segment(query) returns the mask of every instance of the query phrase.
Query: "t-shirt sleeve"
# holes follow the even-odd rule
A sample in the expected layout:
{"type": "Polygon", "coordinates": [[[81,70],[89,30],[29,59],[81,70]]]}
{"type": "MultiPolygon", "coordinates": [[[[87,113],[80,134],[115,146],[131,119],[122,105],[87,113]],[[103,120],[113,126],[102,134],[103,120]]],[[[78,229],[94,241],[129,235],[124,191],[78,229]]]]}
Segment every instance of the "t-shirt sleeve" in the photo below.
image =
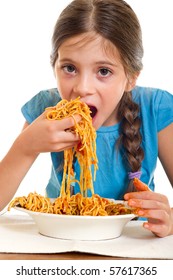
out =
{"type": "Polygon", "coordinates": [[[160,131],[172,123],[173,123],[173,94],[170,93],[166,91],[161,91],[161,90],[157,92],[159,99],[160,99],[158,104],[157,121],[157,129],[158,133],[160,131]]]}
{"type": "Polygon", "coordinates": [[[48,107],[55,106],[61,99],[56,89],[53,89],[49,90],[41,91],[37,94],[30,100],[25,104],[22,106],[21,110],[23,115],[28,123],[32,123],[35,119],[43,113],[46,107],[48,107]]]}

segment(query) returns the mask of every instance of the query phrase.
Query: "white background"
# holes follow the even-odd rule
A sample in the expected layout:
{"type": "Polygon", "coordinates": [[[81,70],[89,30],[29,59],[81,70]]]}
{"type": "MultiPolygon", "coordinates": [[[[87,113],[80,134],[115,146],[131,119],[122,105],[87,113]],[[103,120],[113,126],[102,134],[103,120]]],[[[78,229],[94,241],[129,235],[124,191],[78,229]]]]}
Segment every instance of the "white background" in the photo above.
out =
{"type": "MultiPolygon", "coordinates": [[[[71,1],[67,0],[6,0],[0,2],[0,97],[1,101],[0,112],[0,159],[4,156],[23,126],[24,119],[20,111],[22,105],[38,92],[43,89],[51,88],[56,86],[52,70],[49,62],[49,58],[51,49],[51,38],[54,25],[57,18],[61,10],[71,1]]],[[[143,62],[144,68],[138,81],[139,85],[156,87],[165,89],[173,93],[172,73],[173,57],[173,50],[172,31],[173,21],[171,0],[128,0],[127,2],[132,6],[140,20],[143,32],[143,40],[145,53],[143,62]]],[[[25,178],[16,194],[25,195],[34,190],[40,193],[44,193],[44,189],[47,183],[50,171],[50,159],[48,154],[41,154],[25,178]]],[[[155,175],[156,190],[167,195],[173,207],[173,194],[172,189],[163,171],[159,162],[155,175]]]]}

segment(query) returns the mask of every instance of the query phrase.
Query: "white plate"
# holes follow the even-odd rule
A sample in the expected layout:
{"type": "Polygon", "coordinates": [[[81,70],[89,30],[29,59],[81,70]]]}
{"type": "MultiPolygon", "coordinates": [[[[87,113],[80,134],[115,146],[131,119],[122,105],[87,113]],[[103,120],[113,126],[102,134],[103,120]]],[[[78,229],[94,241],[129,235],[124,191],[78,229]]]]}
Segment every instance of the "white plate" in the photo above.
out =
{"type": "MultiPolygon", "coordinates": [[[[15,206],[15,209],[26,213],[30,215],[33,219],[37,225],[39,233],[50,237],[63,239],[84,240],[103,240],[115,238],[119,237],[122,233],[124,226],[131,220],[136,216],[133,214],[118,215],[108,216],[84,216],[62,215],[45,213],[37,212],[30,211],[20,207],[15,206]]],[[[120,200],[119,203],[123,203],[120,200]]]]}

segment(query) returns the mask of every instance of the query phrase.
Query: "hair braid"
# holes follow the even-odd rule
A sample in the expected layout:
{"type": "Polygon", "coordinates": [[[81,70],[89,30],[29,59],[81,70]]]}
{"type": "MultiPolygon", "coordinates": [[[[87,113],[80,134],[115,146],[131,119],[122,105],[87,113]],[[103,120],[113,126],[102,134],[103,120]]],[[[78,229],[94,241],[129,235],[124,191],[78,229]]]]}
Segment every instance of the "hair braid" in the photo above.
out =
{"type": "MultiPolygon", "coordinates": [[[[120,133],[119,142],[124,148],[126,153],[125,154],[125,155],[127,159],[129,171],[134,172],[138,172],[141,168],[141,164],[144,157],[144,153],[142,148],[141,145],[142,139],[140,131],[140,125],[141,123],[139,115],[139,106],[132,99],[132,93],[130,92],[125,92],[120,102],[118,114],[121,121],[120,133]]],[[[131,180],[128,187],[128,191],[132,191],[134,190],[133,185],[131,180]]]]}

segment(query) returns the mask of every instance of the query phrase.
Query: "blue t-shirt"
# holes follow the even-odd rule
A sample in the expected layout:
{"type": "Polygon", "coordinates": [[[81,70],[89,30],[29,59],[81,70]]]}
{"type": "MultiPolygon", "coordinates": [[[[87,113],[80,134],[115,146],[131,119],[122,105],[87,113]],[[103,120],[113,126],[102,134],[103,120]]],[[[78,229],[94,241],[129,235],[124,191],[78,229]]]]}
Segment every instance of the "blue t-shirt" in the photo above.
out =
{"type": "MultiPolygon", "coordinates": [[[[152,88],[138,87],[137,85],[132,92],[133,100],[140,105],[140,117],[142,121],[141,129],[142,139],[142,144],[145,154],[141,169],[142,173],[141,180],[149,186],[151,190],[154,190],[154,172],[156,167],[158,154],[158,132],[160,131],[173,122],[173,95],[163,90],[152,88]]],[[[94,192],[103,197],[118,199],[122,199],[128,185],[128,171],[125,158],[122,150],[116,150],[116,143],[119,136],[119,124],[116,125],[107,127],[102,127],[97,130],[97,135],[96,142],[98,162],[98,170],[96,175],[96,179],[94,183],[94,192]]],[[[45,109],[47,107],[56,105],[61,99],[56,88],[49,90],[45,90],[40,92],[22,107],[22,112],[28,123],[30,123],[38,117],[45,109]]],[[[52,165],[52,169],[49,181],[46,187],[47,196],[53,198],[59,196],[63,170],[63,152],[54,153],[51,153],[52,165]]],[[[78,162],[76,162],[74,166],[77,180],[79,177],[80,172],[78,162]]],[[[77,184],[73,187],[75,193],[79,192],[79,187],[77,184]]]]}

